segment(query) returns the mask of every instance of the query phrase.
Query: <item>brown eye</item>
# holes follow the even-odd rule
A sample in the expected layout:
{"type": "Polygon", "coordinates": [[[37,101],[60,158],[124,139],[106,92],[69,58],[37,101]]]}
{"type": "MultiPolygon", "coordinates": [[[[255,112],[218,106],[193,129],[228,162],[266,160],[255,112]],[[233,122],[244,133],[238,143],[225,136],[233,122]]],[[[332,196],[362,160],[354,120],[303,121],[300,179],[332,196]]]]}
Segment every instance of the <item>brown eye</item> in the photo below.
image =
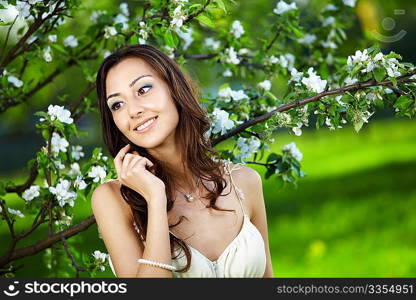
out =
{"type": "Polygon", "coordinates": [[[142,95],[146,93],[147,93],[148,89],[149,89],[153,86],[150,85],[148,86],[144,86],[138,89],[137,93],[139,94],[137,95],[142,95]]]}
{"type": "Polygon", "coordinates": [[[122,102],[116,102],[111,105],[111,110],[113,110],[114,111],[119,109],[119,104],[122,102]]]}

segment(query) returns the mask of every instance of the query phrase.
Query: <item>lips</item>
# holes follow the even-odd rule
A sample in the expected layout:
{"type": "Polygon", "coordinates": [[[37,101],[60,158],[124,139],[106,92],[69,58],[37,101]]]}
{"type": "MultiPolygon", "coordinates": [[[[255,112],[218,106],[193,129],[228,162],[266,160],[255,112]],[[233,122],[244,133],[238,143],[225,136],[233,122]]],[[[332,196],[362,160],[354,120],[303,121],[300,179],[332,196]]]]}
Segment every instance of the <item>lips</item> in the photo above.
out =
{"type": "Polygon", "coordinates": [[[158,117],[159,116],[153,116],[155,117],[151,117],[141,122],[134,127],[133,131],[140,132],[145,131],[150,127],[152,126],[155,121],[156,123],[156,121],[158,117]],[[142,129],[138,130],[139,127],[145,124],[150,121],[153,120],[150,124],[146,127],[142,129]]]}

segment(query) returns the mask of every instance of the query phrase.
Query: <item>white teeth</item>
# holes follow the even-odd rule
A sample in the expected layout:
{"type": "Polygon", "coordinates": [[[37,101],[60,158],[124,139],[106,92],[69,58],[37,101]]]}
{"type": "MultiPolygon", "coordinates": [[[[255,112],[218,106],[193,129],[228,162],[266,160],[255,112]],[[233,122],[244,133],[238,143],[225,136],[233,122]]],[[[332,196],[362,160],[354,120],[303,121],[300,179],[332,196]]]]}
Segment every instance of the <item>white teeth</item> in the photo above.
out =
{"type": "Polygon", "coordinates": [[[136,128],[135,130],[141,130],[147,127],[152,123],[154,122],[155,118],[152,119],[148,121],[142,125],[136,128]]]}

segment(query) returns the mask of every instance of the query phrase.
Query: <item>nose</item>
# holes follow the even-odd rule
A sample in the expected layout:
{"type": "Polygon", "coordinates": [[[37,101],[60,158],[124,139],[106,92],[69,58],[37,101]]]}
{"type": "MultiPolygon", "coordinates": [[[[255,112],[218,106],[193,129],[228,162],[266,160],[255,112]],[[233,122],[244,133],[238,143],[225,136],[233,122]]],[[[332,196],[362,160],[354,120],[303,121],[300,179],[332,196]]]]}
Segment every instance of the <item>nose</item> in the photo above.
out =
{"type": "Polygon", "coordinates": [[[143,108],[140,104],[136,99],[132,99],[134,100],[128,102],[128,111],[129,115],[131,118],[135,118],[139,115],[143,113],[144,109],[143,108]]]}

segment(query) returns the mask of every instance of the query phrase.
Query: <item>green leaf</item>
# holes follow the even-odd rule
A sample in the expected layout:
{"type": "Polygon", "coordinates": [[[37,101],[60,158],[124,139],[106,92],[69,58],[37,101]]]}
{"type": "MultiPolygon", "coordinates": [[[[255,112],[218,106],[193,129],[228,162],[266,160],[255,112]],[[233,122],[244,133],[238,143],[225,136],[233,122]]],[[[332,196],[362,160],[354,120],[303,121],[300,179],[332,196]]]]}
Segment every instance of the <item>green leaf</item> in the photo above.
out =
{"type": "Polygon", "coordinates": [[[406,95],[404,95],[399,97],[394,105],[394,107],[399,109],[400,110],[405,110],[415,101],[412,98],[406,95]]]}
{"type": "Polygon", "coordinates": [[[396,78],[392,77],[389,77],[389,80],[394,84],[392,85],[397,86],[397,82],[396,78]]]}
{"type": "Polygon", "coordinates": [[[373,71],[374,78],[378,81],[376,82],[380,82],[385,78],[387,74],[385,69],[383,68],[375,68],[373,71]]]}
{"type": "Polygon", "coordinates": [[[136,36],[135,34],[131,36],[130,39],[130,44],[134,44],[132,45],[138,44],[138,39],[137,34],[136,36]]]}
{"type": "Polygon", "coordinates": [[[164,35],[164,40],[167,45],[172,48],[176,47],[175,46],[174,40],[171,32],[170,31],[166,31],[164,35]]]}
{"type": "Polygon", "coordinates": [[[60,45],[56,44],[52,44],[51,47],[59,52],[61,52],[61,53],[66,55],[69,53],[60,45]]]}
{"type": "Polygon", "coordinates": [[[209,26],[207,27],[215,28],[215,25],[211,19],[205,14],[201,14],[196,17],[196,19],[197,19],[203,24],[209,26]]]}
{"type": "Polygon", "coordinates": [[[215,0],[215,2],[218,6],[220,8],[226,13],[227,12],[226,9],[224,2],[221,0],[215,0]]]}
{"type": "Polygon", "coordinates": [[[362,120],[359,121],[354,123],[354,128],[357,133],[360,131],[364,123],[364,121],[362,120]]]}

